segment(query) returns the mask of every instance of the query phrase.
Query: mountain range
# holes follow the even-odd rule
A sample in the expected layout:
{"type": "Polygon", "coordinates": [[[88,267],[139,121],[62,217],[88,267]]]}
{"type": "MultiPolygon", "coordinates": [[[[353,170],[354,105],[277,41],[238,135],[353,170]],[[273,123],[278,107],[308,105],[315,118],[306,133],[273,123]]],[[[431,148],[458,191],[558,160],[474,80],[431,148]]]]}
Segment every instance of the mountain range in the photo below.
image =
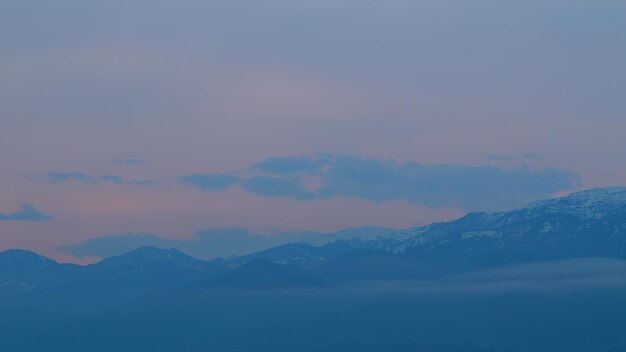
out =
{"type": "Polygon", "coordinates": [[[134,352],[175,351],[294,351],[529,352],[624,352],[626,311],[626,188],[603,188],[537,202],[512,211],[493,213],[472,213],[456,220],[401,230],[371,227],[350,229],[282,245],[253,254],[227,259],[199,260],[174,249],[144,247],[88,265],[63,264],[24,249],[0,252],[0,351],[123,351],[134,352]]]}
{"type": "Polygon", "coordinates": [[[386,264],[390,266],[387,275],[400,274],[396,270],[409,268],[416,275],[449,271],[462,271],[520,263],[582,257],[601,257],[626,258],[626,188],[615,187],[595,189],[571,194],[564,197],[534,202],[522,208],[511,211],[494,213],[471,213],[457,220],[403,230],[391,230],[386,232],[379,228],[368,228],[352,229],[298,243],[287,244],[231,260],[232,263],[244,263],[252,258],[265,258],[281,264],[295,265],[312,269],[330,266],[334,273],[349,265],[351,270],[359,271],[353,265],[362,266],[370,259],[378,258],[375,264],[378,268],[369,268],[370,272],[383,269],[386,264]]]}
{"type": "Polygon", "coordinates": [[[421,279],[537,262],[589,257],[626,258],[626,188],[615,187],[588,190],[553,199],[538,201],[512,211],[492,213],[471,213],[457,220],[401,230],[371,227],[350,229],[272,248],[256,253],[235,258],[204,261],[193,258],[175,249],[143,247],[120,256],[107,258],[97,263],[85,266],[58,263],[53,260],[25,250],[9,250],[0,253],[0,301],[66,292],[131,292],[138,293],[157,290],[194,287],[213,288],[219,287],[238,288],[316,287],[371,280],[421,279]]]}

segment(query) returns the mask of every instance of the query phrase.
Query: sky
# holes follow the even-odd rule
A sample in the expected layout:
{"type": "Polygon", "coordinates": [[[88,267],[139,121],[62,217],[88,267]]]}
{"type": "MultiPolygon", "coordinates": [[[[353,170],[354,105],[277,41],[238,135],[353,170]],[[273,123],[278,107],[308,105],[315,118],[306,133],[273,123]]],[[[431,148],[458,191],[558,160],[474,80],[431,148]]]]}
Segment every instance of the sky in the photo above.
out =
{"type": "Polygon", "coordinates": [[[0,249],[26,248],[62,261],[85,262],[96,260],[100,251],[67,251],[82,243],[115,237],[146,244],[196,241],[204,233],[219,233],[211,245],[219,246],[229,235],[255,239],[290,238],[360,226],[407,227],[452,219],[472,211],[496,211],[516,208],[530,201],[594,187],[626,185],[626,3],[619,0],[466,1],[462,0],[318,1],[165,1],[161,0],[57,1],[4,0],[0,18],[0,249]]]}

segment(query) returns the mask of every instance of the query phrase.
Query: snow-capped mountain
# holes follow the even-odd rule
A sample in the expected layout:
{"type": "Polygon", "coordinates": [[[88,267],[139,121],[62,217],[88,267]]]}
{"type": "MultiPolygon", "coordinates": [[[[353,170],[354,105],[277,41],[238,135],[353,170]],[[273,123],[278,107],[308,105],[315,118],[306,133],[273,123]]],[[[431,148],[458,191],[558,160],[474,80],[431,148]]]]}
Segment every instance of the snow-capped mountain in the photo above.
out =
{"type": "Polygon", "coordinates": [[[570,194],[570,195],[558,198],[536,201],[516,212],[529,214],[536,213],[553,213],[551,214],[565,213],[585,219],[593,218],[598,219],[602,218],[617,210],[623,209],[626,205],[626,187],[610,187],[606,188],[599,188],[570,194]]]}
{"type": "Polygon", "coordinates": [[[323,236],[307,241],[280,246],[248,256],[233,259],[231,263],[237,265],[255,258],[266,258],[277,263],[298,265],[310,268],[325,264],[334,258],[357,252],[376,252],[434,261],[482,263],[486,265],[531,260],[544,260],[586,256],[626,257],[626,188],[613,187],[588,190],[553,199],[534,202],[513,211],[493,213],[471,213],[457,220],[402,230],[379,228],[357,228],[323,236]]]}
{"type": "Polygon", "coordinates": [[[377,227],[358,227],[339,231],[334,233],[315,236],[301,242],[319,247],[342,241],[352,242],[377,241],[382,242],[393,241],[391,242],[401,241],[409,237],[405,232],[392,228],[377,227]]]}
{"type": "Polygon", "coordinates": [[[573,257],[593,256],[626,257],[626,188],[603,188],[575,193],[559,198],[535,202],[516,210],[491,214],[485,213],[473,213],[455,221],[431,225],[420,234],[402,243],[396,251],[409,255],[439,260],[480,262],[484,264],[509,263],[521,261],[559,259],[573,257]]]}
{"type": "Polygon", "coordinates": [[[287,244],[275,247],[253,254],[231,259],[228,261],[231,267],[235,267],[251,260],[261,258],[270,260],[276,263],[288,265],[295,265],[306,268],[312,268],[323,264],[332,258],[353,251],[379,251],[392,252],[408,239],[414,237],[419,231],[418,229],[402,230],[379,227],[360,227],[343,230],[333,233],[316,236],[300,242],[287,244]]]}
{"type": "Polygon", "coordinates": [[[204,283],[205,287],[221,286],[210,280],[221,278],[222,286],[245,287],[249,284],[237,280],[249,280],[257,274],[276,282],[264,286],[320,282],[336,282],[341,280],[414,278],[531,262],[586,257],[626,258],[626,188],[604,188],[575,193],[559,198],[535,202],[516,210],[496,213],[471,213],[457,220],[402,230],[371,227],[350,229],[302,241],[279,246],[253,254],[226,260],[201,261],[176,250],[146,247],[87,266],[62,264],[28,251],[11,250],[0,253],[0,296],[17,292],[62,292],[66,290],[98,292],[108,290],[143,292],[150,290],[192,286],[204,283]],[[273,271],[265,276],[257,273],[264,270],[273,271]],[[273,264],[288,265],[290,270],[273,264]]]}

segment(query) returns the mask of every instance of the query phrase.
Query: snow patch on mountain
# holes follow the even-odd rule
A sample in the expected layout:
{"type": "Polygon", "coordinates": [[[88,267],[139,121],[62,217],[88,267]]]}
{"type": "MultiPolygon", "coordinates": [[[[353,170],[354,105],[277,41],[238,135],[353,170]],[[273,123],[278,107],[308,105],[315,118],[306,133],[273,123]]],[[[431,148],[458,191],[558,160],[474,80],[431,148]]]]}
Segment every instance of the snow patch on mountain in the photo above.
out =
{"type": "Polygon", "coordinates": [[[467,231],[462,234],[462,239],[471,239],[487,237],[500,237],[502,234],[496,231],[467,231]]]}
{"type": "Polygon", "coordinates": [[[396,229],[380,227],[357,227],[329,234],[316,236],[302,242],[309,245],[320,247],[340,241],[370,241],[393,240],[400,241],[411,237],[412,234],[402,231],[396,229]]]}
{"type": "Polygon", "coordinates": [[[604,216],[609,212],[615,209],[626,205],[626,187],[609,187],[607,188],[599,188],[573,193],[563,197],[532,202],[520,210],[533,211],[541,211],[549,213],[566,213],[580,217],[598,219],[604,216]]]}

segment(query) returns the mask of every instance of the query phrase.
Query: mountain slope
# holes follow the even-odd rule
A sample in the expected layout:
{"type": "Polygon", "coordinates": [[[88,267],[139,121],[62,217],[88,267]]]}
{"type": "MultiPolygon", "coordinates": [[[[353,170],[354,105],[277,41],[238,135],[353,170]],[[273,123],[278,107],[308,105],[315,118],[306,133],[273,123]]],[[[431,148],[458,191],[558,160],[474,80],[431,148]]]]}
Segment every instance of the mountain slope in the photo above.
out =
{"type": "Polygon", "coordinates": [[[324,264],[332,258],[354,251],[392,251],[404,241],[418,233],[414,230],[399,230],[390,228],[374,227],[361,227],[344,230],[329,234],[317,236],[301,242],[287,244],[275,247],[256,253],[228,260],[230,266],[234,267],[255,259],[267,259],[279,264],[296,265],[305,268],[312,268],[324,264]]]}
{"type": "Polygon", "coordinates": [[[222,272],[221,266],[216,263],[198,260],[173,249],[159,249],[152,247],[144,247],[123,255],[106,259],[98,263],[85,266],[69,264],[60,264],[50,259],[28,251],[14,250],[0,253],[0,296],[10,296],[13,305],[17,302],[46,301],[46,296],[50,299],[71,300],[71,297],[82,294],[99,295],[105,292],[134,292],[140,294],[145,291],[168,289],[190,285],[222,272]]]}
{"type": "Polygon", "coordinates": [[[626,257],[626,217],[621,216],[626,208],[626,188],[608,188],[591,190],[572,194],[564,197],[532,203],[525,207],[512,211],[493,214],[475,213],[453,222],[433,225],[429,230],[403,244],[402,251],[407,254],[451,260],[468,260],[490,264],[523,261],[555,259],[589,256],[618,257],[626,257]]]}
{"type": "Polygon", "coordinates": [[[299,280],[306,286],[315,279],[336,281],[360,279],[413,279],[525,263],[583,257],[626,258],[626,188],[604,188],[580,192],[559,198],[535,202],[516,210],[496,213],[472,213],[456,220],[403,230],[370,227],[350,229],[300,242],[279,246],[254,254],[226,260],[202,261],[175,250],[146,247],[87,266],[62,264],[28,251],[12,250],[0,253],[0,294],[56,292],[63,296],[63,291],[99,291],[138,292],[196,286],[203,282],[213,282],[215,287],[251,287],[267,285],[284,286],[299,280]]]}
{"type": "Polygon", "coordinates": [[[22,250],[8,250],[0,253],[0,296],[8,294],[17,291],[30,291],[36,289],[39,284],[37,277],[43,273],[59,265],[58,263],[48,258],[39,255],[30,251],[22,250]]]}
{"type": "Polygon", "coordinates": [[[153,247],[143,247],[120,256],[108,258],[98,263],[86,266],[87,277],[84,283],[94,287],[103,287],[117,289],[157,289],[178,287],[195,282],[212,273],[213,265],[209,263],[189,256],[175,249],[160,249],[153,247]]]}
{"type": "Polygon", "coordinates": [[[230,263],[235,266],[256,258],[265,258],[278,263],[293,264],[308,268],[326,265],[338,271],[345,271],[357,261],[364,266],[369,258],[378,262],[378,268],[371,267],[366,270],[375,271],[389,263],[389,273],[403,270],[396,266],[402,261],[402,267],[425,266],[424,270],[411,270],[422,273],[426,271],[436,272],[445,267],[462,270],[532,261],[584,257],[607,257],[626,258],[626,188],[615,187],[588,190],[559,198],[534,202],[522,208],[507,212],[491,213],[471,213],[457,220],[404,230],[381,230],[374,236],[347,236],[333,235],[328,241],[295,243],[277,247],[252,255],[234,259],[230,263]]]}

